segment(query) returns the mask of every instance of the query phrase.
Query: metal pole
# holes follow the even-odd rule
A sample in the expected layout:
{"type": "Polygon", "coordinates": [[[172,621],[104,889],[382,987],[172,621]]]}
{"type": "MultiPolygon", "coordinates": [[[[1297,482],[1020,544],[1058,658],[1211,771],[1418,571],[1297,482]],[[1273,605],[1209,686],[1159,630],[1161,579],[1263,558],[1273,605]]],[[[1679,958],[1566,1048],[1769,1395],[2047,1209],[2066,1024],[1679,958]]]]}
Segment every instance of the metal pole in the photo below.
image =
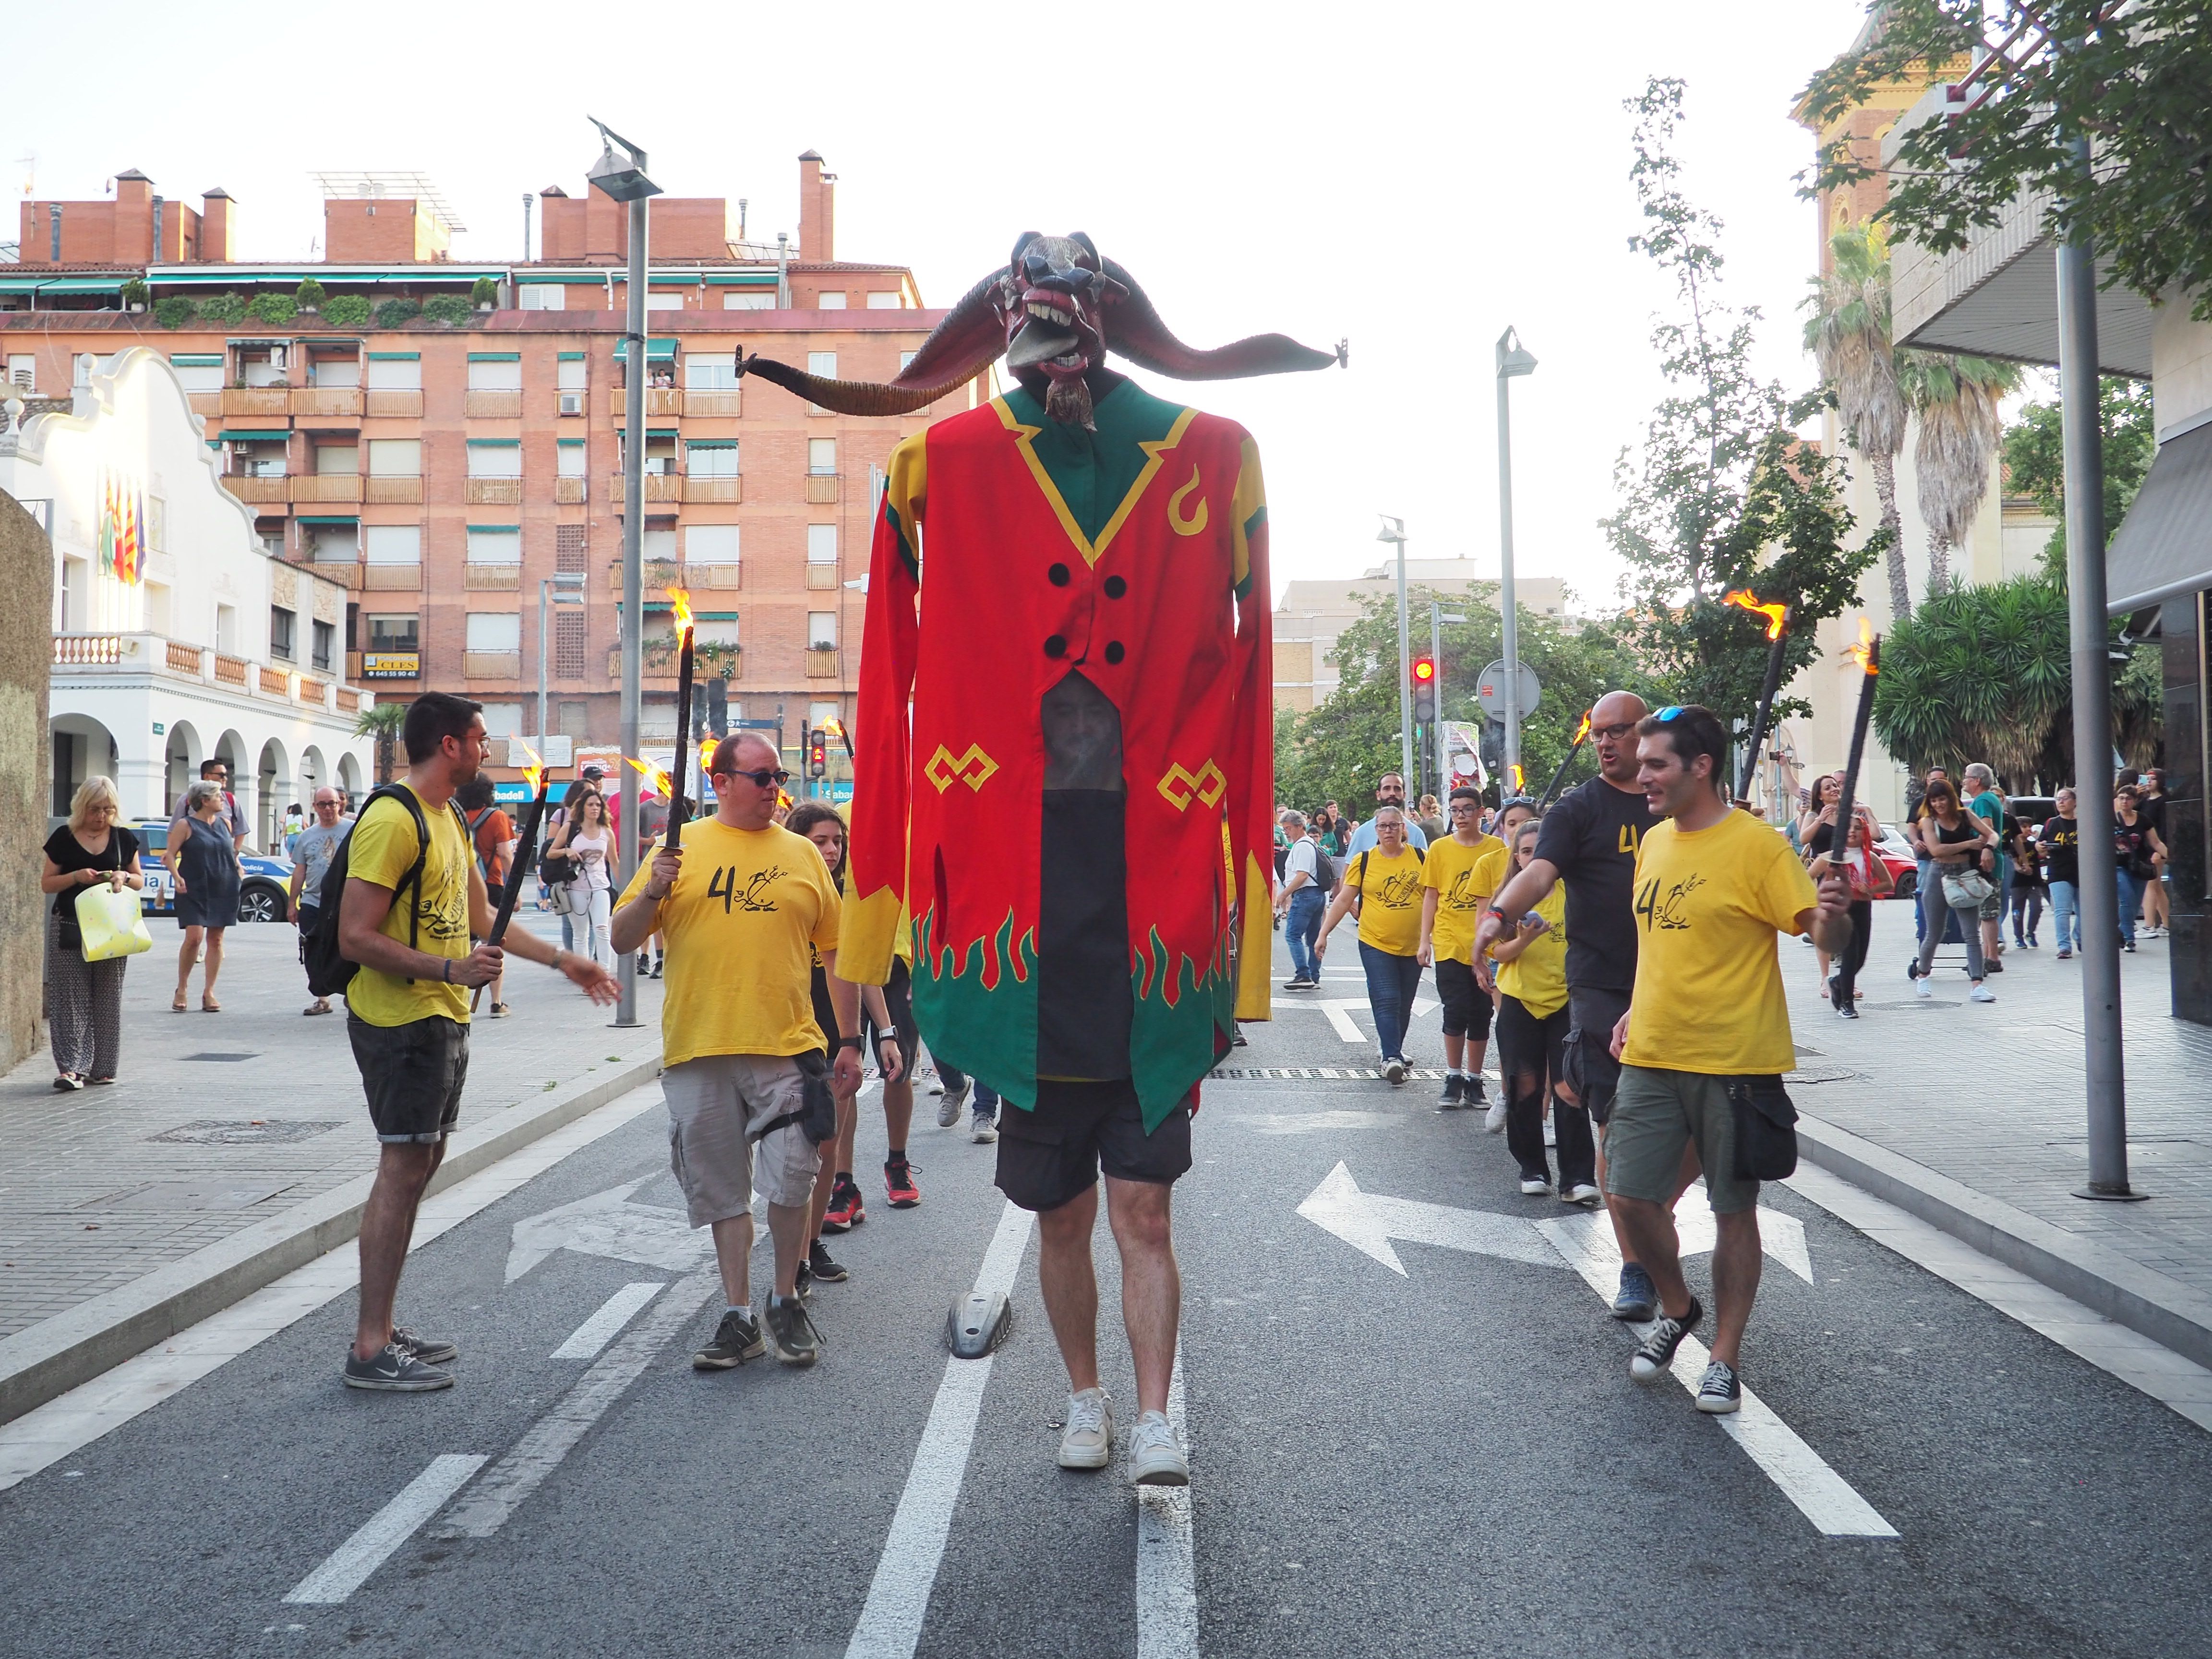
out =
{"type": "MultiPolygon", "coordinates": [[[[646,359],[647,199],[641,197],[629,203],[625,349],[624,512],[623,530],[623,607],[622,623],[621,744],[624,756],[640,756],[642,580],[641,562],[648,374],[646,359]]],[[[621,830],[618,837],[618,892],[625,889],[636,867],[638,845],[638,774],[633,767],[619,767],[621,830]]],[[[637,1025],[635,956],[625,952],[617,959],[619,991],[616,1026],[637,1025]]]]}
{"type": "Polygon", "coordinates": [[[1435,763],[1436,793],[1442,798],[1448,795],[1449,779],[1442,703],[1443,676],[1441,664],[1441,604],[1432,599],[1431,606],[1431,661],[1436,666],[1436,677],[1432,684],[1434,711],[1431,726],[1429,750],[1435,763]]]}
{"type": "Polygon", "coordinates": [[[1407,580],[1405,544],[1401,521],[1396,521],[1398,532],[1395,539],[1396,556],[1396,613],[1399,659],[1399,695],[1401,734],[1401,776],[1410,781],[1414,774],[1410,694],[1410,650],[1406,584],[1407,580]]]}
{"type": "MultiPolygon", "coordinates": [[[[2089,1177],[2082,1196],[2104,1199],[2132,1197],[2128,1177],[2117,894],[2112,810],[2111,663],[2108,643],[2096,283],[2093,246],[2080,224],[2057,251],[2057,297],[2074,736],[2080,840],[2080,943],[2082,975],[2089,1177]]],[[[2089,189],[2089,143],[2086,137],[2075,141],[2079,188],[2089,189]]]]}
{"type": "Polygon", "coordinates": [[[547,613],[550,580],[542,579],[539,584],[539,632],[538,661],[538,708],[537,733],[541,749],[544,743],[548,714],[548,691],[546,659],[548,645],[547,613]]]}
{"type": "Polygon", "coordinates": [[[1496,380],[1501,529],[1499,602],[1501,610],[1504,691],[1503,759],[1505,790],[1509,793],[1519,788],[1521,710],[1518,702],[1517,605],[1515,575],[1510,434],[1510,378],[1500,373],[1496,380]]]}

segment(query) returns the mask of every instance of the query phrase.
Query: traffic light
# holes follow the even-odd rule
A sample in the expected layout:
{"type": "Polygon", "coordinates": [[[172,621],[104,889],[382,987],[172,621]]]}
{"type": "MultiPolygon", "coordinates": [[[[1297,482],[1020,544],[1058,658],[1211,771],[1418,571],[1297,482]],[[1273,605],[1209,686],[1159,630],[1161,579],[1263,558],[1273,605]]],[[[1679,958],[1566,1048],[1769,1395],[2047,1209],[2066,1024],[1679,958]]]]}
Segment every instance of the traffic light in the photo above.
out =
{"type": "Polygon", "coordinates": [[[808,775],[813,779],[824,778],[828,769],[827,732],[823,727],[817,726],[811,729],[807,741],[807,758],[808,775]]]}
{"type": "Polygon", "coordinates": [[[1414,658],[1412,664],[1413,718],[1415,722],[1424,724],[1433,723],[1437,714],[1437,672],[1435,659],[1428,655],[1414,658]]]}

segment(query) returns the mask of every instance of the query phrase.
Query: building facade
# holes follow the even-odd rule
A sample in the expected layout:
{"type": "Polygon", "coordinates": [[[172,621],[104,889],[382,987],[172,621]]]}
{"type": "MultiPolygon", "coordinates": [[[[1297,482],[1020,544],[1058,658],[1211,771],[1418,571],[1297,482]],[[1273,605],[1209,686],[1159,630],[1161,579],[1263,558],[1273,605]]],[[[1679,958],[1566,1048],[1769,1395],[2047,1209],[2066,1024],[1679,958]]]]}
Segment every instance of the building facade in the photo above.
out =
{"type": "Polygon", "coordinates": [[[283,811],[327,782],[358,796],[368,781],[372,746],[354,730],[367,698],[344,678],[342,635],[349,591],[343,582],[271,556],[256,535],[254,514],[228,490],[185,393],[162,353],[131,346],[67,401],[37,404],[11,393],[0,405],[0,489],[27,508],[46,530],[52,556],[52,659],[48,726],[52,757],[51,816],[64,816],[76,787],[93,773],[113,777],[128,818],[167,817],[205,759],[226,760],[255,848],[276,846],[283,811]]]}
{"type": "Polygon", "coordinates": [[[740,348],[842,378],[891,379],[944,313],[926,309],[906,268],[836,258],[833,178],[812,151],[801,157],[799,240],[750,240],[721,198],[654,198],[650,207],[649,340],[642,365],[624,361],[626,210],[599,191],[543,191],[539,257],[508,264],[457,264],[447,256],[455,222],[426,180],[412,175],[327,175],[323,260],[261,265],[233,259],[234,203],[216,191],[196,211],[158,198],[143,175],[123,174],[112,202],[24,204],[21,265],[0,268],[0,351],[8,379],[33,395],[67,396],[135,344],[165,355],[203,419],[227,489],[251,510],[261,544],[287,563],[342,585],[348,672],[388,697],[441,688],[482,701],[495,734],[562,734],[577,748],[619,739],[620,551],[626,514],[642,514],[646,563],[644,736],[666,742],[677,729],[668,587],[689,588],[707,671],[724,681],[728,720],[782,719],[793,746],[801,722],[850,719],[875,484],[893,446],[939,415],[973,406],[973,386],[912,417],[856,420],[816,409],[777,386],[734,374],[740,348]],[[549,608],[539,653],[541,594],[555,574],[584,577],[584,605],[549,608]],[[623,447],[646,445],[643,501],[623,501],[623,447]]]}

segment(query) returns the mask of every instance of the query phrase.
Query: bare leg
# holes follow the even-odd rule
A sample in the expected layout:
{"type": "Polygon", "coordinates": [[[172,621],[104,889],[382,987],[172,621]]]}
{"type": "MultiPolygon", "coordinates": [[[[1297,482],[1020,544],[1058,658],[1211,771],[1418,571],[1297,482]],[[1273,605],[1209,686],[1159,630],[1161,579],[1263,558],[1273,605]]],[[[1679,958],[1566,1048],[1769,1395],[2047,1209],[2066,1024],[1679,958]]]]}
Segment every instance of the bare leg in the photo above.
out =
{"type": "Polygon", "coordinates": [[[839,1097],[838,1105],[838,1131],[834,1141],[836,1169],[850,1171],[853,1167],[855,1149],[857,1119],[857,1096],[839,1097]]]}
{"type": "Polygon", "coordinates": [[[836,1170],[849,1167],[857,1110],[856,1098],[842,1097],[837,1101],[838,1133],[823,1147],[811,1200],[807,1239],[811,1240],[821,1237],[823,1217],[833,1191],[836,1170]]]}
{"type": "Polygon", "coordinates": [[[755,1231],[754,1217],[748,1212],[712,1222],[711,1227],[727,1306],[737,1307],[750,1304],[750,1255],[755,1231]]]}
{"type": "Polygon", "coordinates": [[[786,1299],[796,1295],[796,1275],[799,1264],[806,1255],[806,1228],[812,1212],[811,1205],[785,1206],[769,1203],[769,1221],[775,1255],[775,1281],[776,1295],[786,1299]]]}
{"type": "Polygon", "coordinates": [[[1055,1340],[1069,1376],[1071,1392],[1079,1393],[1097,1385],[1097,1292],[1091,1242],[1097,1209],[1097,1192],[1095,1184],[1080,1196],[1037,1216],[1040,1237],[1039,1268],[1041,1287],[1055,1340]]]}
{"type": "Polygon", "coordinates": [[[205,930],[200,927],[192,926],[185,927],[178,958],[178,979],[174,1000],[180,1004],[187,999],[191,971],[198,963],[205,930]]]}
{"type": "Polygon", "coordinates": [[[1463,1034],[1446,1033],[1443,1038],[1448,1068],[1454,1071],[1459,1070],[1468,1041],[1463,1034]]]}
{"type": "Polygon", "coordinates": [[[1106,1177],[1109,1220],[1121,1260],[1123,1314],[1135,1369],[1139,1413],[1167,1410],[1179,1322],[1180,1274],[1172,1244],[1170,1185],[1106,1177]]]}
{"type": "Polygon", "coordinates": [[[207,942],[202,992],[204,1001],[212,1000],[223,958],[226,929],[211,927],[206,930],[207,942]]]}
{"type": "Polygon", "coordinates": [[[1608,1199],[1616,1229],[1634,1252],[1633,1257],[1650,1276],[1660,1297],[1662,1310],[1670,1316],[1680,1316],[1687,1311],[1691,1297],[1680,1267],[1679,1243],[1671,1212],[1656,1203],[1614,1194],[1608,1199]]]}
{"type": "Polygon", "coordinates": [[[442,1146],[409,1143],[383,1145],[372,1189],[364,1206],[358,1241],[361,1285],[354,1354],[362,1360],[371,1359],[390,1341],[397,1288],[407,1255],[417,1206],[442,1152],[442,1146]]]}
{"type": "Polygon", "coordinates": [[[889,1146],[902,1149],[906,1147],[914,1111],[913,1084],[910,1077],[903,1074],[896,1080],[884,1085],[882,1092],[889,1146]]]}
{"type": "Polygon", "coordinates": [[[1717,1320],[1711,1350],[1713,1358],[1735,1368],[1738,1365],[1741,1339],[1753,1308],[1762,1273],[1762,1248],[1756,1207],[1716,1216],[1717,1239],[1711,1268],[1717,1320]]]}

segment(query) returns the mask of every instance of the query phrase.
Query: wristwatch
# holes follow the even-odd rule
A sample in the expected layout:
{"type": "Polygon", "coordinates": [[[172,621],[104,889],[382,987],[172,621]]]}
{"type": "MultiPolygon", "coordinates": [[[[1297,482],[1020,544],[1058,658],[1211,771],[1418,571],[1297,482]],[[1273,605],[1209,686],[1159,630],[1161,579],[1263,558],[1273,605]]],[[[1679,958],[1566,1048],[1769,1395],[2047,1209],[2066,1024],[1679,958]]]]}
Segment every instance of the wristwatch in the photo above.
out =
{"type": "Polygon", "coordinates": [[[878,1028],[876,1033],[876,1041],[879,1043],[884,1041],[890,1040],[895,1042],[898,1040],[899,1033],[896,1027],[878,1028]]]}
{"type": "Polygon", "coordinates": [[[848,1048],[857,1052],[864,1048],[864,1039],[857,1034],[848,1036],[841,1036],[837,1044],[838,1048],[842,1050],[848,1048]]]}

